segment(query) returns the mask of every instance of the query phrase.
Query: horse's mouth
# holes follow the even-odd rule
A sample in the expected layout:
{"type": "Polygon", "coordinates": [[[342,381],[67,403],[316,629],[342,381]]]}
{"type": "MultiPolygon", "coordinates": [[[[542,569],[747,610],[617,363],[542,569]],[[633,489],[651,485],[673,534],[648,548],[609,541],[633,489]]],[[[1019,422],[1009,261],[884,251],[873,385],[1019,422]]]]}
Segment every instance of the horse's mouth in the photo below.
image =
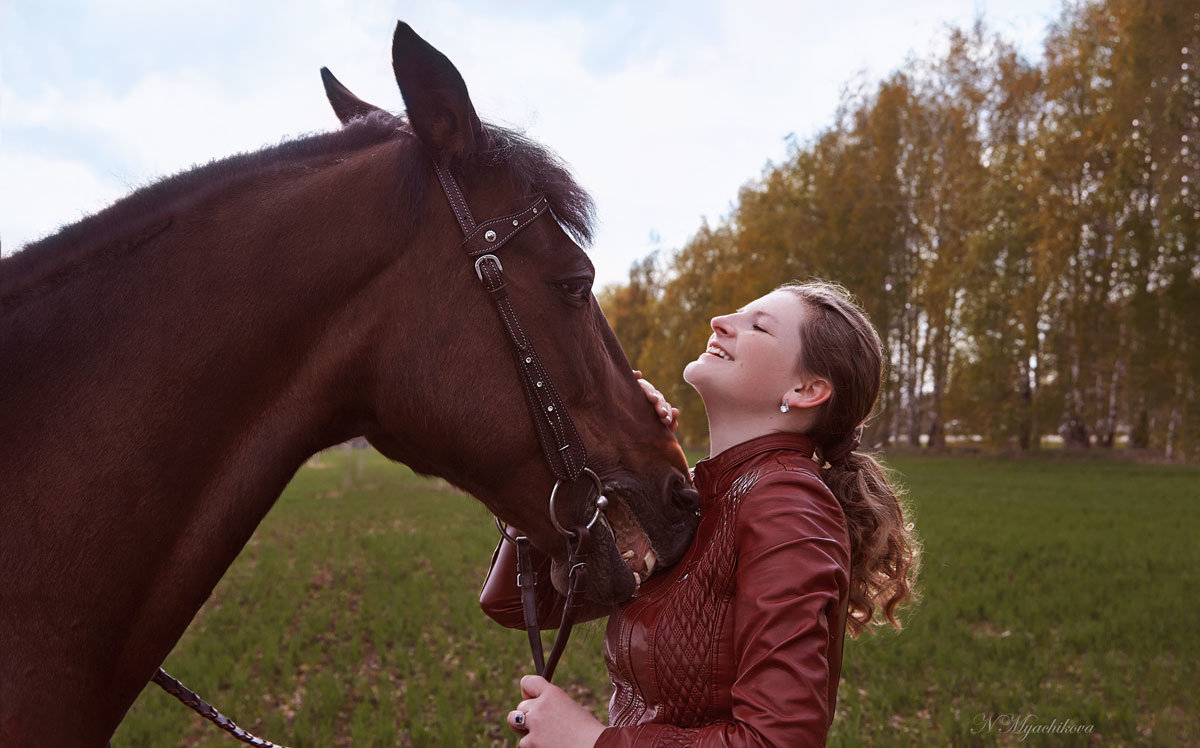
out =
{"type": "MultiPolygon", "coordinates": [[[[674,564],[685,548],[671,550],[672,536],[657,538],[653,520],[648,521],[649,530],[633,507],[639,506],[637,489],[624,486],[618,481],[605,482],[603,493],[608,502],[592,529],[592,546],[589,556],[589,580],[585,596],[597,603],[609,605],[620,605],[634,598],[648,579],[674,564]],[[659,541],[668,545],[655,547],[659,541]]],[[[558,560],[552,567],[553,585],[565,595],[570,585],[568,565],[558,560]]],[[[672,525],[669,531],[682,531],[680,527],[672,525]]]]}
{"type": "Polygon", "coordinates": [[[608,507],[602,515],[602,520],[612,531],[616,547],[626,567],[633,576],[637,588],[653,573],[658,564],[658,559],[649,538],[621,496],[612,496],[608,507]]]}

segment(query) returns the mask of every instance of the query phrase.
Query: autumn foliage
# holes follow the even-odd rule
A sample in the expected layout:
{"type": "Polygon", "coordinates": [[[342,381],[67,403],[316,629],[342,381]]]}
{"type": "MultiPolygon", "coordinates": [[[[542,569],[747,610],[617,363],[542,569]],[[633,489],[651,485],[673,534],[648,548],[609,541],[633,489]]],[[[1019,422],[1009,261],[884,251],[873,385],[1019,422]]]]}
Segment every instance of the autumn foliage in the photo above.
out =
{"type": "Polygon", "coordinates": [[[603,289],[599,298],[630,359],[680,408],[682,441],[698,446],[707,440],[700,398],[679,378],[684,364],[703,350],[711,319],[787,281],[816,277],[840,281],[860,298],[886,343],[890,361],[885,388],[864,443],[945,446],[948,440],[1035,451],[1046,435],[1059,434],[1069,447],[1126,445],[1175,459],[1200,458],[1200,194],[1200,8],[1191,0],[1111,0],[1067,6],[1046,39],[1044,59],[1035,66],[982,24],[950,32],[944,55],[910,62],[870,89],[850,90],[838,105],[833,125],[803,141],[791,140],[788,157],[742,188],[733,212],[715,225],[703,224],[685,246],[668,256],[652,255],[633,265],[628,283],[603,289]]]}

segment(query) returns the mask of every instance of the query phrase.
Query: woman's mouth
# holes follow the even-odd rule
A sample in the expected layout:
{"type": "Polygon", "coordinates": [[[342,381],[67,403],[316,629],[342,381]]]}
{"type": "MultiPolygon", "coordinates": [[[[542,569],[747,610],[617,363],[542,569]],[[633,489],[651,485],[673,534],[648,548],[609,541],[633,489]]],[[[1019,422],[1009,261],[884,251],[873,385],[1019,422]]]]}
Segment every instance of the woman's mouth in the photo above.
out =
{"type": "Polygon", "coordinates": [[[730,361],[735,360],[726,351],[715,344],[710,343],[706,349],[706,353],[710,354],[722,359],[730,361]]]}

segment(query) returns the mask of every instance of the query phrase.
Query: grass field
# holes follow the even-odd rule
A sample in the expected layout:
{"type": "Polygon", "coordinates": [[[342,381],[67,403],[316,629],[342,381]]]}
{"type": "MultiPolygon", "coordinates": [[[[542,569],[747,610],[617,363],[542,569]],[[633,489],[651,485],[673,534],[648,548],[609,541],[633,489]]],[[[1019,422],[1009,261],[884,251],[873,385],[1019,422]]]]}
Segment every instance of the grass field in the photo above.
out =
{"type": "MultiPolygon", "coordinates": [[[[1200,606],[1195,597],[1200,560],[1200,469],[1087,460],[913,457],[892,461],[905,477],[924,544],[923,599],[899,634],[883,633],[848,642],[831,746],[1200,745],[1200,606]],[[1093,727],[1082,733],[1037,733],[1054,722],[1093,727]]],[[[502,717],[519,699],[517,681],[530,668],[524,632],[501,630],[479,611],[476,596],[498,536],[485,509],[440,481],[422,479],[374,453],[331,451],[300,471],[176,647],[164,667],[241,725],[268,739],[294,746],[515,746],[502,717]]],[[[113,746],[230,746],[238,743],[150,685],[129,713],[114,738],[113,746]]],[[[603,628],[591,623],[577,629],[555,679],[603,718],[609,686],[600,656],[603,628]]]]}

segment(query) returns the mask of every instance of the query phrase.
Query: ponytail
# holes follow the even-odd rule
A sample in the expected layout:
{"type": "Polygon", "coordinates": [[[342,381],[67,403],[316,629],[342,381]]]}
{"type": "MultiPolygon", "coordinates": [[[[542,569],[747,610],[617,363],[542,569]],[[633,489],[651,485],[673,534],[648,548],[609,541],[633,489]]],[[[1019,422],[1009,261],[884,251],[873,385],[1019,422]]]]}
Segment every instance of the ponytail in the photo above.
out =
{"type": "Polygon", "coordinates": [[[841,460],[822,470],[823,479],[841,505],[846,519],[851,549],[850,594],[846,626],[852,638],[859,636],[873,620],[877,608],[896,629],[902,628],[895,609],[903,602],[916,600],[915,578],[919,567],[920,544],[915,535],[913,522],[906,520],[912,515],[889,470],[871,455],[860,452],[852,452],[841,460]]]}

